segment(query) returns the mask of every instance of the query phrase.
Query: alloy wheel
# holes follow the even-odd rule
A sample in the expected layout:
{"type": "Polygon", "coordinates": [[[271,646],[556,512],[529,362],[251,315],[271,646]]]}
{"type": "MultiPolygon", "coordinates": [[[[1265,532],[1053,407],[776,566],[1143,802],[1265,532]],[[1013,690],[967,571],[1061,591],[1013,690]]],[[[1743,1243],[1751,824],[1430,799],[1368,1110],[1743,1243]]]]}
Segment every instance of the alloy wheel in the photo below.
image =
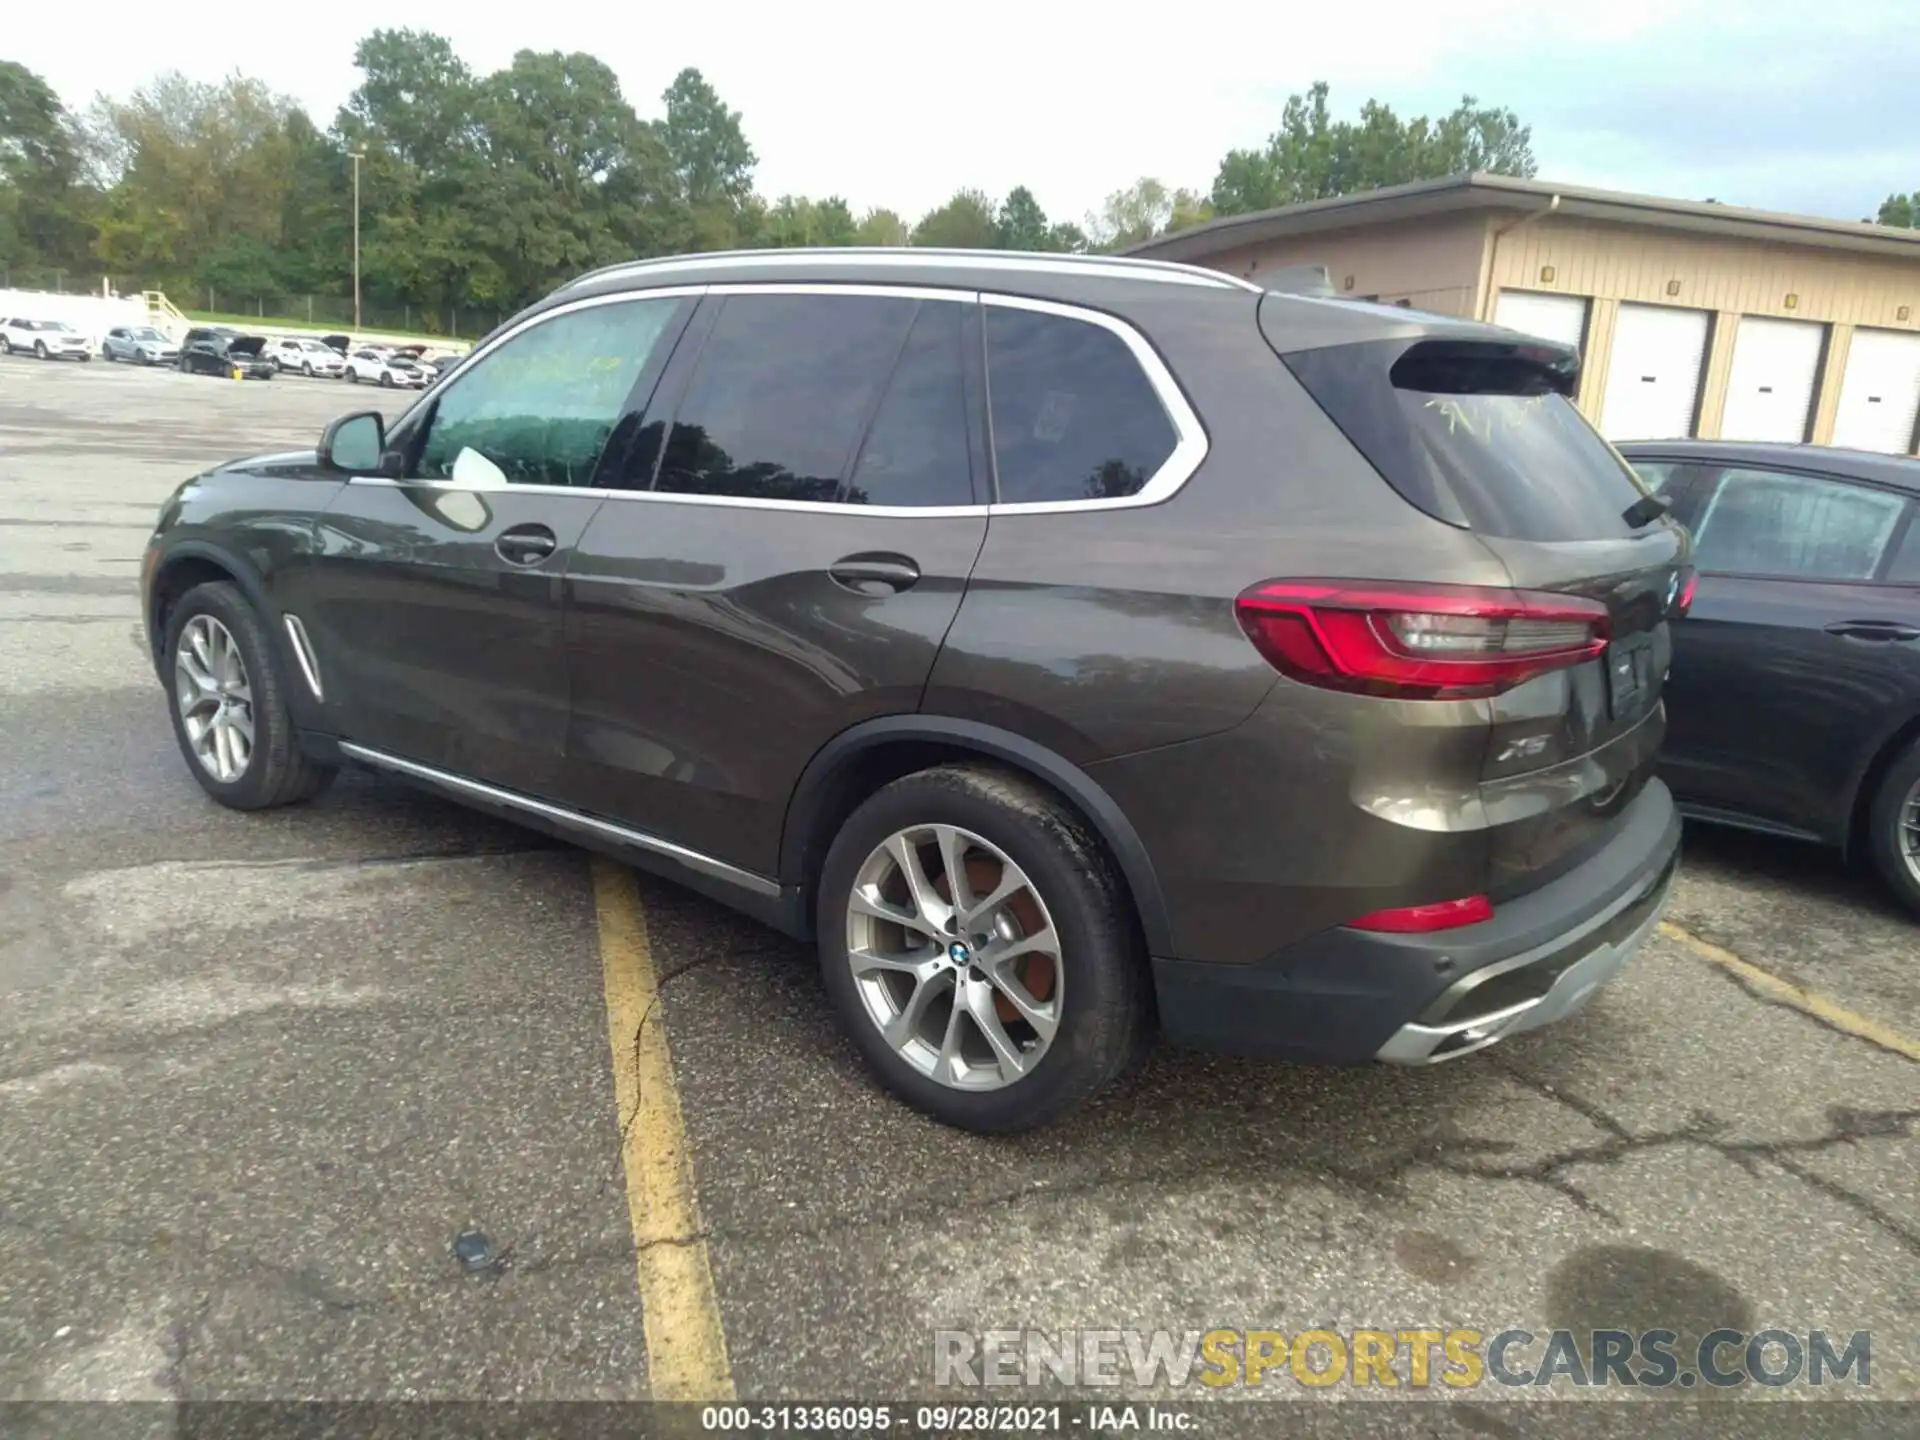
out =
{"type": "Polygon", "coordinates": [[[846,918],[847,957],[862,1005],[890,1048],[917,1072],[953,1089],[999,1090],[1031,1073],[1048,1052],[1061,1021],[1065,985],[1058,934],[1039,889],[1009,856],[979,835],[958,827],[936,823],[895,832],[873,850],[855,875],[846,918]]]}
{"type": "Polygon", "coordinates": [[[202,614],[191,617],[181,633],[177,647],[174,690],[190,749],[199,765],[220,783],[234,783],[245,775],[253,752],[255,729],[250,683],[245,664],[231,632],[214,615],[202,614]]]}
{"type": "Polygon", "coordinates": [[[1898,816],[1898,845],[1901,856],[1909,873],[1916,882],[1920,884],[1920,782],[1915,782],[1901,803],[1898,816]]]}
{"type": "Polygon", "coordinates": [[[49,353],[44,341],[36,341],[34,347],[35,353],[37,358],[43,361],[49,359],[49,353]]]}

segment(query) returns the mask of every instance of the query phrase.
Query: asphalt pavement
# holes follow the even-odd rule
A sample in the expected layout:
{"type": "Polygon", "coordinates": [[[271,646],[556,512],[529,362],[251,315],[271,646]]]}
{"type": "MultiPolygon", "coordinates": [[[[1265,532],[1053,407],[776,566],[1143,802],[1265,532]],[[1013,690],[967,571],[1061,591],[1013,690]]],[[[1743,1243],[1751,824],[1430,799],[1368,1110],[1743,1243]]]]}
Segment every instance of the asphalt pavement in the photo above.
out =
{"type": "MultiPolygon", "coordinates": [[[[157,506],[181,478],[230,455],[312,443],[326,420],[370,398],[327,380],[238,383],[123,367],[0,360],[0,1399],[639,1399],[651,1394],[681,1310],[647,1288],[632,1120],[618,1111],[606,888],[583,853],[374,778],[350,774],[308,806],[244,817],[209,803],[184,769],[139,632],[136,567],[157,506]]],[[[1684,1347],[1711,1329],[1871,1332],[1871,1382],[1728,1391],[1812,1402],[1920,1397],[1920,1188],[1913,1183],[1920,1073],[1920,931],[1835,858],[1766,839],[1691,831],[1669,926],[1577,1020],[1431,1071],[1304,1069],[1162,1051],[1114,1093],[1055,1130],[996,1142],[948,1131],[907,1112],[872,1086],[831,1023],[808,952],[683,890],[642,878],[637,913],[671,1051],[666,1147],[693,1188],[698,1228],[670,1242],[699,1250],[725,1345],[707,1359],[742,1400],[938,1397],[935,1333],[1170,1331],[1673,1329],[1684,1347]]],[[[1530,1390],[1481,1386],[1373,1412],[1368,1434],[1515,1433],[1498,1408],[1530,1390]]],[[[1242,1398],[1395,1400],[1410,1388],[1305,1387],[1282,1366],[1242,1398]]],[[[1108,1391],[1046,1383],[989,1399],[1192,1397],[1153,1377],[1108,1391]]],[[[1739,1433],[1798,1434],[1812,1412],[1766,1406],[1739,1433]]]]}

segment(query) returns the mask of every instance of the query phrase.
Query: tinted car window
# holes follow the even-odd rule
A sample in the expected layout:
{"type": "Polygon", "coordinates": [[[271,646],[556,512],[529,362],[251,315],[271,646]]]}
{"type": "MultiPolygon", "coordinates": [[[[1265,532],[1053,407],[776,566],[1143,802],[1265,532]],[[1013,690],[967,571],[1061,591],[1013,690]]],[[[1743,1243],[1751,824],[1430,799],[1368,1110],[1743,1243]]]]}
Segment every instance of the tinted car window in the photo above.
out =
{"type": "Polygon", "coordinates": [[[1888,582],[1910,585],[1920,585],[1920,524],[1910,521],[1903,538],[1889,562],[1883,578],[1888,582]]]}
{"type": "MultiPolygon", "coordinates": [[[[594,306],[563,314],[535,325],[495,349],[462,374],[438,399],[413,473],[419,478],[494,483],[587,486],[593,481],[600,454],[629,397],[639,373],[680,302],[659,297],[594,306]]],[[[396,370],[409,367],[397,359],[386,362],[396,370]]]]}
{"type": "Polygon", "coordinates": [[[1649,493],[1647,485],[1579,413],[1567,395],[1575,373],[1571,353],[1545,347],[1449,341],[1379,341],[1289,353],[1284,361],[1335,423],[1404,499],[1439,519],[1495,537],[1550,542],[1610,538],[1633,533],[1626,515],[1649,493]]]}
{"type": "Polygon", "coordinates": [[[1013,503],[1113,498],[1136,494],[1173,452],[1178,436],[1156,393],[1129,347],[1117,334],[1092,323],[1061,316],[996,305],[985,310],[991,415],[999,501],[1013,503]]]}
{"type": "Polygon", "coordinates": [[[663,454],[655,488],[668,492],[824,502],[840,499],[843,477],[917,310],[913,300],[863,295],[737,295],[726,298],[698,361],[663,454]]]}
{"type": "Polygon", "coordinates": [[[1818,477],[1732,467],[1722,472],[1693,529],[1695,562],[1703,571],[1826,580],[1870,580],[1907,502],[1899,496],[1818,477]]]}
{"type": "Polygon", "coordinates": [[[848,503],[917,507],[973,504],[966,388],[962,352],[965,306],[957,302],[923,301],[860,452],[849,483],[841,498],[848,503]]]}

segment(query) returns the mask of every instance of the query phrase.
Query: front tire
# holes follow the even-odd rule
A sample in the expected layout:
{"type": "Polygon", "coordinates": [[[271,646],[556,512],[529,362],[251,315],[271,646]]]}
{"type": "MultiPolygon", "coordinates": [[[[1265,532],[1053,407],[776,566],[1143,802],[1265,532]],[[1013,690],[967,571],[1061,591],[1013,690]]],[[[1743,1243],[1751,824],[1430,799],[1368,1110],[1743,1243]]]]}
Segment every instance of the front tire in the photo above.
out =
{"type": "Polygon", "coordinates": [[[1051,792],[1014,773],[961,763],[918,772],[876,791],[845,823],[827,855],[818,895],[817,934],[824,981],[844,1029],[883,1085],[913,1107],[959,1129],[1005,1134],[1036,1128],[1065,1116],[1110,1084],[1145,1050],[1153,1015],[1144,946],[1127,892],[1105,850],[1081,816],[1051,792]]]}
{"type": "Polygon", "coordinates": [[[42,361],[47,361],[50,357],[47,347],[43,341],[36,341],[34,347],[34,351],[36,358],[42,361]]]}
{"type": "Polygon", "coordinates": [[[1909,745],[1888,770],[1873,798],[1868,817],[1868,850],[1881,877],[1897,899],[1913,914],[1920,917],[1920,740],[1909,745]]]}
{"type": "Polygon", "coordinates": [[[182,598],[169,618],[165,668],[175,734],[188,767],[204,790],[220,804],[236,810],[267,809],[308,799],[326,789],[336,771],[312,761],[299,749],[285,698],[287,681],[259,617],[238,587],[227,581],[196,586],[182,598]]]}

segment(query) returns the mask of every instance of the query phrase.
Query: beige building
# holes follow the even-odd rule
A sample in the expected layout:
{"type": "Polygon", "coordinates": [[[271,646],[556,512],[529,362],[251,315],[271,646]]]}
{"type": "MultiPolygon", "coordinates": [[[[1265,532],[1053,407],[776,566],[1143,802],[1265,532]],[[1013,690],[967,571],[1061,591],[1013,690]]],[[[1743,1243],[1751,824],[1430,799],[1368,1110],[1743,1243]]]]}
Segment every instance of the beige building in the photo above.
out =
{"type": "Polygon", "coordinates": [[[1323,264],[1341,295],[1478,318],[1572,343],[1583,353],[1579,406],[1612,440],[1700,436],[1819,443],[1912,455],[1920,439],[1920,232],[1475,174],[1231,217],[1153,241],[1132,253],[1205,265],[1254,280],[1287,266],[1323,264]]]}

